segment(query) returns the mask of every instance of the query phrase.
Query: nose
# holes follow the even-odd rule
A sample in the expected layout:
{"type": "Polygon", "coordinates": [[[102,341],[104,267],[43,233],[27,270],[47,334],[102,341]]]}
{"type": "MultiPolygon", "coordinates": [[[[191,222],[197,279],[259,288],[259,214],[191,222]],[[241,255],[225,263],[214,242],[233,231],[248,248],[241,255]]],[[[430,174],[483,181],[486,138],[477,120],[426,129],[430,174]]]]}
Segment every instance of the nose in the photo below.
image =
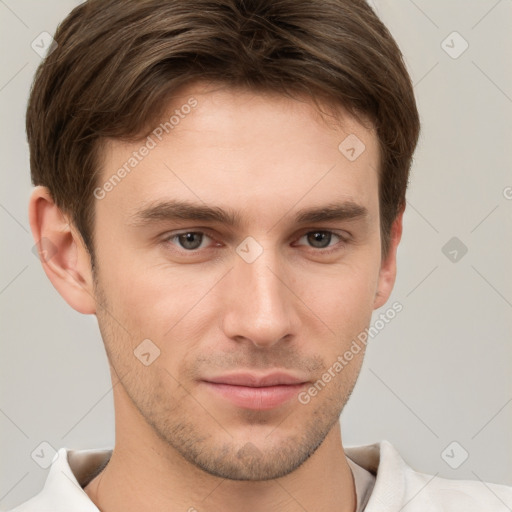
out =
{"type": "Polygon", "coordinates": [[[251,263],[246,262],[235,254],[234,266],[229,275],[222,292],[224,306],[223,327],[225,335],[237,341],[248,340],[255,346],[259,348],[268,348],[296,334],[298,327],[298,316],[293,304],[295,296],[288,286],[284,266],[278,264],[277,260],[269,254],[269,251],[264,251],[260,257],[251,263]]]}

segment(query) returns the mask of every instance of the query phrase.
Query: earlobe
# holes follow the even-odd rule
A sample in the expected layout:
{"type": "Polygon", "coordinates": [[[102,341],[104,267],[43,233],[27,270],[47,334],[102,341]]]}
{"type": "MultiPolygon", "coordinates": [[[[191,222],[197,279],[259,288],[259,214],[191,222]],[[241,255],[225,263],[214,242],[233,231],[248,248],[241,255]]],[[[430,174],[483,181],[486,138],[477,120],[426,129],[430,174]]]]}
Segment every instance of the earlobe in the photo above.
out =
{"type": "Polygon", "coordinates": [[[29,217],[30,225],[44,271],[56,289],[71,307],[84,314],[94,314],[96,310],[91,262],[89,254],[79,233],[69,221],[67,217],[57,206],[54,202],[49,191],[46,187],[38,186],[32,192],[29,204],[29,217]]]}
{"type": "Polygon", "coordinates": [[[396,278],[396,260],[397,250],[402,234],[404,206],[399,213],[392,225],[391,232],[391,237],[390,244],[387,256],[381,263],[377,288],[374,301],[374,309],[378,309],[385,304],[391,294],[396,278]]]}

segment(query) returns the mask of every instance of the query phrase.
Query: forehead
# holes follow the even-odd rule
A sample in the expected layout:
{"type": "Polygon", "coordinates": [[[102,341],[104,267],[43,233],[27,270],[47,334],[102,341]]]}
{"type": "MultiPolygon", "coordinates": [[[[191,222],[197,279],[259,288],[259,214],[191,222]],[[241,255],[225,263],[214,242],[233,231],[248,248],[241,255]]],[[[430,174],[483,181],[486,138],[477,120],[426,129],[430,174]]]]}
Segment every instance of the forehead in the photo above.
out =
{"type": "Polygon", "coordinates": [[[371,126],[363,125],[340,108],[335,112],[325,106],[321,115],[312,100],[224,87],[214,87],[198,84],[182,89],[162,111],[162,115],[146,137],[136,142],[106,141],[98,187],[111,183],[107,194],[97,205],[99,209],[110,207],[129,217],[149,205],[172,199],[217,206],[228,205],[231,211],[243,211],[246,218],[263,221],[263,217],[283,214],[280,210],[347,201],[364,206],[373,215],[378,205],[378,178],[379,152],[377,136],[371,126]]]}

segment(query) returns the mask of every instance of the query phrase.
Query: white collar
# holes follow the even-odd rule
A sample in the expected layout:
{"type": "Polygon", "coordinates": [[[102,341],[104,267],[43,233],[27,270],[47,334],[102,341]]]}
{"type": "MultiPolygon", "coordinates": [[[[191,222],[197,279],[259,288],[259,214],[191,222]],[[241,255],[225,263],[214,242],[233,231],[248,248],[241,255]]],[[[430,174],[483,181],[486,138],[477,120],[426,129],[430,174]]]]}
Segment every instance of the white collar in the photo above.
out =
{"type": "MultiPolygon", "coordinates": [[[[356,464],[376,476],[373,489],[364,512],[396,512],[401,510],[409,503],[407,510],[418,510],[422,512],[456,511],[475,512],[483,510],[487,512],[501,512],[512,510],[512,487],[476,481],[452,480],[417,472],[407,465],[395,448],[387,440],[369,445],[344,447],[352,471],[356,464]]],[[[38,495],[10,512],[100,512],[82,488],[105,462],[110,458],[112,450],[68,450],[61,448],[49,471],[45,486],[38,495]]]]}
{"type": "MultiPolygon", "coordinates": [[[[97,472],[98,468],[103,467],[110,458],[113,449],[98,449],[76,450],[60,448],[50,468],[44,487],[40,493],[22,505],[10,512],[32,512],[32,510],[58,512],[69,512],[72,506],[73,512],[99,512],[99,510],[86,494],[83,488],[97,472]]],[[[380,451],[379,446],[386,446],[394,450],[386,440],[372,445],[345,448],[346,456],[353,460],[349,464],[353,473],[358,471],[358,465],[375,474],[379,465],[380,451]]]]}

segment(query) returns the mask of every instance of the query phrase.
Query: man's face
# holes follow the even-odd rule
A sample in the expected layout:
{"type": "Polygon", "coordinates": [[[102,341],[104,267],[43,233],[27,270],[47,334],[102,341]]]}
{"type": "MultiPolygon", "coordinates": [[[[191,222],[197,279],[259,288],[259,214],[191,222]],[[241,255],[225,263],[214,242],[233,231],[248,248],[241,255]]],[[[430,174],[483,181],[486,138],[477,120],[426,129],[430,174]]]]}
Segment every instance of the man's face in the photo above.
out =
{"type": "Polygon", "coordinates": [[[350,346],[353,339],[369,325],[379,285],[380,250],[377,137],[350,117],[343,117],[338,125],[324,123],[311,102],[224,88],[209,91],[196,84],[174,100],[165,119],[175,114],[168,134],[161,128],[136,144],[111,141],[105,149],[100,187],[127,162],[129,171],[96,202],[94,237],[97,266],[98,319],[111,364],[120,380],[117,400],[127,400],[123,410],[131,410],[134,423],[142,420],[155,438],[200,468],[224,478],[255,480],[280,477],[296,469],[315,451],[336,423],[357,379],[365,347],[306,404],[297,397],[312,386],[350,346]],[[238,223],[228,223],[206,216],[191,219],[174,215],[173,202],[179,202],[233,214],[238,223]],[[349,214],[344,216],[297,218],[308,210],[340,206],[349,214]],[[355,161],[349,147],[341,151],[338,147],[351,133],[364,143],[365,149],[355,161]],[[285,386],[286,380],[258,380],[280,372],[299,384],[285,386]],[[139,150],[144,143],[150,148],[144,157],[139,150]]]}

